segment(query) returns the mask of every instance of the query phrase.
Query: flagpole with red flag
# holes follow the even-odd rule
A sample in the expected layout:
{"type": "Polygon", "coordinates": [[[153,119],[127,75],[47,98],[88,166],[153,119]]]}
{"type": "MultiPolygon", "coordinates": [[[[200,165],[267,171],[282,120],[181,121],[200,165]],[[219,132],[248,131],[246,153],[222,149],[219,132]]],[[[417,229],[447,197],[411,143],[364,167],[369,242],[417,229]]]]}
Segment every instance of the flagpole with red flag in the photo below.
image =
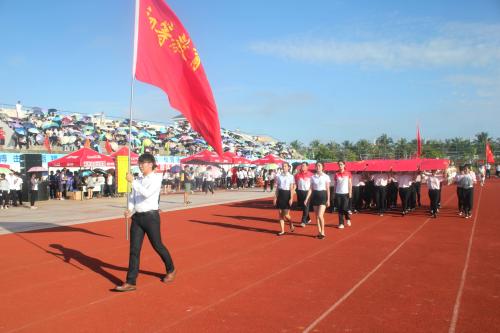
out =
{"type": "Polygon", "coordinates": [[[419,158],[421,157],[422,149],[421,139],[419,126],[417,123],[417,152],[416,157],[419,158]]]}

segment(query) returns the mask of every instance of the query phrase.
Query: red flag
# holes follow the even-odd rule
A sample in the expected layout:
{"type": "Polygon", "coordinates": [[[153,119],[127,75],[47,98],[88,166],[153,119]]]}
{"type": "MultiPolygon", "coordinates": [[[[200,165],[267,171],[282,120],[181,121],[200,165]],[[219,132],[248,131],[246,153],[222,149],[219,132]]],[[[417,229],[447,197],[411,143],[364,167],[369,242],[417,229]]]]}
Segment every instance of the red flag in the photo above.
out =
{"type": "Polygon", "coordinates": [[[44,147],[46,148],[49,153],[51,153],[51,147],[50,143],[49,138],[46,134],[45,136],[44,143],[44,147]]]}
{"type": "Polygon", "coordinates": [[[114,151],[113,150],[109,141],[107,140],[106,139],[105,148],[108,154],[110,154],[114,151]]]}
{"type": "Polygon", "coordinates": [[[84,148],[90,148],[91,144],[90,141],[91,140],[87,138],[84,144],[84,148]]]}
{"type": "Polygon", "coordinates": [[[191,124],[192,128],[200,134],[215,150],[221,156],[223,152],[221,142],[220,127],[216,105],[204,70],[199,57],[197,50],[188,33],[175,14],[163,0],[136,0],[136,17],[134,63],[134,74],[136,79],[159,87],[167,94],[171,106],[181,112],[191,124]]]}
{"type": "Polygon", "coordinates": [[[494,154],[493,153],[489,144],[489,142],[487,142],[486,145],[486,157],[487,163],[494,164],[495,162],[494,154]]]}
{"type": "Polygon", "coordinates": [[[417,151],[416,158],[420,158],[421,156],[422,150],[422,146],[420,132],[418,124],[417,127],[417,151]]]}

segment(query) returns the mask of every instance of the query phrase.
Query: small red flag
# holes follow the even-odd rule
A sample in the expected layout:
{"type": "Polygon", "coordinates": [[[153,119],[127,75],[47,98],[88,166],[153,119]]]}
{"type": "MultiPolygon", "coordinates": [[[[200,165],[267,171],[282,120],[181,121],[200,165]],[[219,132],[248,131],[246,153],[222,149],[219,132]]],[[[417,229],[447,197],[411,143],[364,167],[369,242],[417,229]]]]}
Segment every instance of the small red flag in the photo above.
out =
{"type": "Polygon", "coordinates": [[[418,124],[417,127],[417,152],[416,157],[419,158],[421,157],[422,150],[422,146],[420,132],[418,124]]]}
{"type": "Polygon", "coordinates": [[[495,160],[494,155],[488,142],[486,144],[486,155],[487,163],[494,164],[495,162],[495,160]]]}
{"type": "Polygon", "coordinates": [[[106,139],[105,148],[108,154],[110,154],[114,151],[113,150],[109,141],[107,140],[106,139]]]}
{"type": "Polygon", "coordinates": [[[50,154],[51,152],[51,147],[48,135],[45,135],[44,142],[44,146],[47,150],[50,154]]]}
{"type": "Polygon", "coordinates": [[[161,88],[167,95],[171,106],[181,112],[191,124],[192,128],[200,134],[214,149],[219,155],[223,153],[222,149],[219,118],[214,98],[197,50],[188,33],[175,14],[163,0],[136,0],[136,15],[134,65],[134,75],[136,79],[161,88]]]}

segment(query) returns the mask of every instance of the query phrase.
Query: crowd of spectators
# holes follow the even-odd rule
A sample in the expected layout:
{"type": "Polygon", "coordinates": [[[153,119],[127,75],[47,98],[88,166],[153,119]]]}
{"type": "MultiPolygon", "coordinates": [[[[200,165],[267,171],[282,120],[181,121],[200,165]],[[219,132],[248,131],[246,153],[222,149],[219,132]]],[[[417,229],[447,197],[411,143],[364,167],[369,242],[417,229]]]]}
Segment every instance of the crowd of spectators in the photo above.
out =
{"type": "MultiPolygon", "coordinates": [[[[61,150],[67,152],[78,150],[88,142],[91,148],[104,153],[117,150],[119,146],[125,146],[128,140],[129,124],[129,119],[108,119],[102,114],[92,115],[72,114],[60,112],[55,109],[46,110],[36,107],[27,109],[19,106],[19,101],[16,110],[9,113],[4,110],[0,109],[0,119],[10,127],[13,132],[11,140],[5,139],[6,143],[11,147],[17,149],[28,149],[34,146],[47,147],[49,143],[52,150],[61,150]]],[[[196,133],[184,118],[178,117],[177,121],[168,126],[144,121],[133,121],[131,129],[131,144],[135,152],[139,153],[145,149],[151,152],[169,156],[187,156],[208,148],[205,140],[196,133]]],[[[221,133],[224,150],[234,152],[239,155],[247,157],[258,158],[271,153],[284,158],[293,158],[294,151],[284,143],[265,136],[254,136],[222,128],[221,133]]]]}

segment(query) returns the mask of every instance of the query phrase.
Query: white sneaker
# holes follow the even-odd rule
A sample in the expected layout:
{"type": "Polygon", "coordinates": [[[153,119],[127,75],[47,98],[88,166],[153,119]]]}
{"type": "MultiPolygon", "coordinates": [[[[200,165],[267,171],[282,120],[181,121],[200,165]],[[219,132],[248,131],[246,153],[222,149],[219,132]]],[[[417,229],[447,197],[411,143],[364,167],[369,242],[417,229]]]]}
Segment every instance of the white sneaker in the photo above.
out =
{"type": "Polygon", "coordinates": [[[39,207],[34,206],[30,206],[30,209],[36,209],[39,207]]]}
{"type": "Polygon", "coordinates": [[[338,227],[338,229],[344,229],[344,225],[342,224],[341,223],[338,227]]]}
{"type": "Polygon", "coordinates": [[[351,221],[349,220],[346,221],[347,226],[351,226],[351,221]]]}

